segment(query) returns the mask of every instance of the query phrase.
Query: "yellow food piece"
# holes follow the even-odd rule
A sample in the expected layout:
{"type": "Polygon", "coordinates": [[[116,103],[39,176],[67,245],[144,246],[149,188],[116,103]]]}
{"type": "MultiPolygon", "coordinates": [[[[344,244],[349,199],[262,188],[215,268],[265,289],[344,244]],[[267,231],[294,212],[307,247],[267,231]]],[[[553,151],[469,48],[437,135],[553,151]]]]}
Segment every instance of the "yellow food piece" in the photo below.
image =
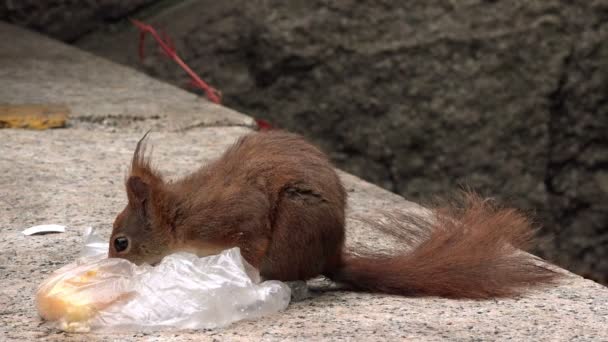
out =
{"type": "Polygon", "coordinates": [[[58,282],[47,291],[41,289],[37,294],[37,300],[39,312],[44,319],[51,320],[63,320],[67,322],[76,322],[85,321],[91,318],[97,311],[92,298],[86,298],[82,293],[76,292],[80,287],[89,283],[97,274],[97,270],[88,270],[85,274],[62,281],[58,282]]]}
{"type": "Polygon", "coordinates": [[[96,312],[94,305],[88,303],[84,303],[76,301],[71,301],[70,298],[62,299],[51,297],[43,297],[38,298],[39,311],[44,318],[48,320],[55,320],[64,319],[71,322],[89,320],[96,312]]]}
{"type": "Polygon", "coordinates": [[[47,104],[42,104],[4,105],[0,104],[0,128],[24,128],[40,130],[54,128],[65,127],[69,116],[69,108],[63,105],[47,104]]]}
{"type": "Polygon", "coordinates": [[[43,283],[36,294],[36,299],[38,311],[41,317],[46,320],[58,322],[60,329],[70,332],[87,332],[91,329],[89,325],[94,317],[100,311],[117,302],[129,300],[132,296],[133,292],[126,292],[111,286],[104,287],[99,278],[107,279],[108,274],[102,274],[94,268],[89,270],[85,270],[75,274],[71,273],[69,277],[64,274],[56,274],[43,283]]]}

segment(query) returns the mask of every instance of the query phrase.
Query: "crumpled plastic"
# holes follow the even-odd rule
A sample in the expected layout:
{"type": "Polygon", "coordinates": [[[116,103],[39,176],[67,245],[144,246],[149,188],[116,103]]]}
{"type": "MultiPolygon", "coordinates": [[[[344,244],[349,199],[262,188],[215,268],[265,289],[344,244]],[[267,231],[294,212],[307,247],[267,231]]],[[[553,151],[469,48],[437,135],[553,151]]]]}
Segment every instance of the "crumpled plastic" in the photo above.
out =
{"type": "Polygon", "coordinates": [[[107,258],[108,244],[89,229],[80,258],[56,271],[39,286],[36,297],[38,311],[42,318],[55,322],[60,329],[72,332],[87,332],[93,330],[134,330],[141,331],[175,329],[209,329],[223,327],[240,320],[257,318],[284,310],[290,302],[290,287],[279,281],[261,281],[258,271],[243,259],[238,248],[233,248],[216,255],[201,258],[189,253],[178,253],[167,256],[157,266],[144,265],[138,266],[124,259],[107,258]]]}

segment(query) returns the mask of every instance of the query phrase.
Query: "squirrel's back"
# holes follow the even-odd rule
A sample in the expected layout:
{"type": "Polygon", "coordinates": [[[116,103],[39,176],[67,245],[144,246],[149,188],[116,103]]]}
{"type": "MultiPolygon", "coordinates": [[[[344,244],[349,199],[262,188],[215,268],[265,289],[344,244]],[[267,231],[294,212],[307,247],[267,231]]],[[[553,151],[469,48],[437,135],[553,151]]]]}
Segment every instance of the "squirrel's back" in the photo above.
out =
{"type": "Polygon", "coordinates": [[[328,158],[322,151],[299,135],[277,130],[272,130],[249,134],[240,138],[214,162],[206,166],[191,176],[202,179],[205,183],[214,182],[245,184],[252,185],[262,189],[273,197],[278,196],[286,188],[296,185],[306,188],[313,192],[321,194],[325,199],[343,208],[346,200],[346,195],[341,182],[336,172],[328,158]]]}

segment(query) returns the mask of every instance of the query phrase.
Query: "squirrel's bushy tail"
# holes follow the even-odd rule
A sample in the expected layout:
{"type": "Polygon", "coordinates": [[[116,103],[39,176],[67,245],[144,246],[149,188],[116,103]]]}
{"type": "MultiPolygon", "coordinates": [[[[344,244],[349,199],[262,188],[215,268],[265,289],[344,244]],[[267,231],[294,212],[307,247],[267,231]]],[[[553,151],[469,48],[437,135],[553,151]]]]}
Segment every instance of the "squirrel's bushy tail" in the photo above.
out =
{"type": "Polygon", "coordinates": [[[533,256],[521,251],[531,247],[534,233],[531,223],[525,216],[513,209],[501,209],[475,195],[467,193],[460,205],[453,205],[434,211],[435,215],[430,224],[432,230],[429,237],[411,252],[391,257],[373,256],[359,256],[344,252],[341,268],[331,277],[335,280],[346,283],[360,290],[412,296],[437,296],[453,298],[467,298],[480,299],[515,295],[530,286],[552,283],[559,274],[545,267],[533,256]]]}

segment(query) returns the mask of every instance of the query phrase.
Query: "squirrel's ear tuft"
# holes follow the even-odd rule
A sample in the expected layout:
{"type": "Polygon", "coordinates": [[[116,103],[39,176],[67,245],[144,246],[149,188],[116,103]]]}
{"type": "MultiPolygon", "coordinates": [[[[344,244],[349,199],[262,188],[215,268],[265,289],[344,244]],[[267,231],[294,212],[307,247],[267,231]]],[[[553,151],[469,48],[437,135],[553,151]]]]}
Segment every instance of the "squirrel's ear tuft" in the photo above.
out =
{"type": "Polygon", "coordinates": [[[140,204],[149,199],[150,195],[150,186],[141,178],[137,176],[130,176],[127,181],[126,185],[129,202],[133,204],[140,204]]]}
{"type": "Polygon", "coordinates": [[[150,131],[148,131],[138,142],[132,158],[129,174],[132,177],[140,177],[143,182],[150,186],[154,186],[163,182],[162,178],[159,172],[152,167],[150,157],[147,151],[147,146],[146,142],[150,131]]]}

